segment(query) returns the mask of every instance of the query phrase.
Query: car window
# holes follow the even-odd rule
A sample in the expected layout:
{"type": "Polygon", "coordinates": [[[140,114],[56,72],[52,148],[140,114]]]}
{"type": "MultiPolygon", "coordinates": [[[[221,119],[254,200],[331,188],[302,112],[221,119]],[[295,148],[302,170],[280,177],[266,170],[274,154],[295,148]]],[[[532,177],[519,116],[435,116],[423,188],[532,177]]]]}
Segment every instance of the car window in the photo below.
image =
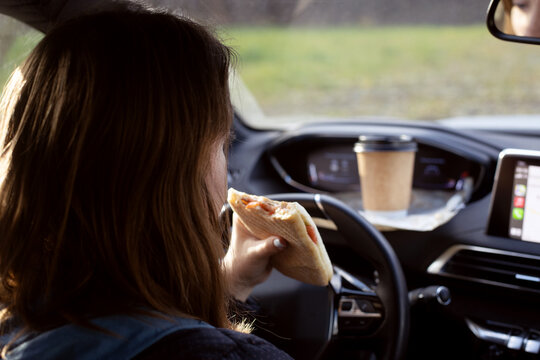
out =
{"type": "MultiPolygon", "coordinates": [[[[237,51],[239,59],[231,85],[233,104],[244,120],[254,127],[268,127],[312,121],[367,118],[371,120],[392,118],[415,120],[433,120],[470,115],[539,114],[540,89],[535,80],[540,77],[540,56],[536,47],[502,42],[490,36],[485,26],[485,2],[461,0],[442,2],[415,0],[402,3],[388,0],[367,1],[351,0],[328,1],[304,0],[151,0],[152,5],[171,8],[217,29],[222,39],[237,51]]],[[[0,16],[0,81],[3,85],[10,73],[43,35],[6,16],[0,16]]]]}
{"type": "Polygon", "coordinates": [[[0,82],[2,89],[10,75],[13,71],[26,57],[43,36],[40,32],[14,19],[4,15],[0,15],[0,82]]]}
{"type": "Polygon", "coordinates": [[[263,127],[321,119],[380,118],[395,118],[415,120],[434,120],[451,117],[496,114],[538,114],[540,89],[534,80],[540,77],[540,55],[535,47],[501,42],[490,35],[485,26],[486,1],[455,0],[446,2],[414,0],[403,2],[384,0],[361,1],[357,0],[324,1],[316,0],[233,0],[193,1],[185,0],[181,5],[186,13],[219,24],[223,39],[237,50],[240,59],[237,70],[240,79],[232,81],[235,106],[251,125],[263,127]]]}

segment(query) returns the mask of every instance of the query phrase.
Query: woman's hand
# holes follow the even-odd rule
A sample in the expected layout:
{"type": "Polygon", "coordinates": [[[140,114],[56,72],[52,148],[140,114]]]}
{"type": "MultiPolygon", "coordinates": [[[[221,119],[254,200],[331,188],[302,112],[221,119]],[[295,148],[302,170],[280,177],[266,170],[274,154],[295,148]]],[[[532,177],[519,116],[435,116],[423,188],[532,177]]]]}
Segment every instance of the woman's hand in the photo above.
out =
{"type": "Polygon", "coordinates": [[[278,253],[286,248],[286,242],[282,239],[275,236],[264,239],[259,239],[252,235],[238,218],[235,213],[233,216],[233,228],[229,248],[223,260],[223,264],[226,278],[228,283],[230,294],[240,301],[245,301],[248,297],[255,286],[266,280],[271,271],[270,257],[278,253]]]}

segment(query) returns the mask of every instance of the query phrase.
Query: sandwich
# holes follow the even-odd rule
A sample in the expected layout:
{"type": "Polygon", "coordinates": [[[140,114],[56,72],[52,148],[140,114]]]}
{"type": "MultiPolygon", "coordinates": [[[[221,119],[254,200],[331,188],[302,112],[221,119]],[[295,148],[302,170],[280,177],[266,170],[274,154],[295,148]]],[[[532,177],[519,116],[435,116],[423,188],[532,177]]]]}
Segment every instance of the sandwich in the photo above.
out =
{"type": "Polygon", "coordinates": [[[321,237],[313,220],[306,210],[296,202],[274,201],[262,196],[249,195],[231,188],[228,192],[228,201],[231,207],[248,230],[255,236],[262,239],[272,236],[279,236],[288,242],[287,248],[282,252],[272,257],[271,262],[274,267],[283,274],[287,276],[309,284],[324,286],[328,285],[333,273],[332,266],[321,237]]]}

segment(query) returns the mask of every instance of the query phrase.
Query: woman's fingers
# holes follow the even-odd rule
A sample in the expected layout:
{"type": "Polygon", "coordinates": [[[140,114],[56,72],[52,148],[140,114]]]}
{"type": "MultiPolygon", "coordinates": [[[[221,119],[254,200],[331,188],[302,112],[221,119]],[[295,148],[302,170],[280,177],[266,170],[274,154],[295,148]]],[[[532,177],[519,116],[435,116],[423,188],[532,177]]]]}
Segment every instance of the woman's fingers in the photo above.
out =
{"type": "Polygon", "coordinates": [[[254,246],[253,251],[257,257],[262,258],[268,258],[284,250],[288,245],[286,241],[278,237],[273,236],[263,240],[259,240],[257,245],[254,246]]]}
{"type": "Polygon", "coordinates": [[[229,247],[223,263],[228,279],[231,294],[240,300],[245,300],[253,288],[253,287],[262,282],[268,277],[272,268],[270,261],[271,257],[285,250],[288,245],[287,241],[277,236],[271,236],[265,239],[259,239],[249,232],[249,231],[235,214],[233,221],[233,230],[229,247]]]}

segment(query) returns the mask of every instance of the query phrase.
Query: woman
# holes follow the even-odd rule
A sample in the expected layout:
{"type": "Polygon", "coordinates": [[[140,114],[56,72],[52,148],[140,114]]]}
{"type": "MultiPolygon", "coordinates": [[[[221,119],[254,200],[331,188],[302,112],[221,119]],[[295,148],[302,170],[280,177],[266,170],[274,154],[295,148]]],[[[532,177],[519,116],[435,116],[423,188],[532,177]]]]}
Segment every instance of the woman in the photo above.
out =
{"type": "Polygon", "coordinates": [[[504,19],[503,32],[507,34],[520,36],[533,37],[540,37],[540,3],[536,0],[502,0],[504,7],[504,19]]]}
{"type": "Polygon", "coordinates": [[[0,300],[4,306],[2,321],[6,359],[55,358],[207,358],[285,358],[289,357],[261,339],[234,331],[226,313],[229,294],[245,301],[253,286],[267,278],[270,268],[268,259],[287,244],[275,238],[256,240],[235,220],[230,248],[224,258],[222,239],[223,228],[218,221],[218,212],[226,198],[226,151],[232,117],[227,80],[232,52],[200,25],[175,16],[139,9],[126,12],[111,12],[86,16],[69,21],[50,32],[13,75],[2,99],[2,160],[4,177],[0,193],[0,300]]]}

